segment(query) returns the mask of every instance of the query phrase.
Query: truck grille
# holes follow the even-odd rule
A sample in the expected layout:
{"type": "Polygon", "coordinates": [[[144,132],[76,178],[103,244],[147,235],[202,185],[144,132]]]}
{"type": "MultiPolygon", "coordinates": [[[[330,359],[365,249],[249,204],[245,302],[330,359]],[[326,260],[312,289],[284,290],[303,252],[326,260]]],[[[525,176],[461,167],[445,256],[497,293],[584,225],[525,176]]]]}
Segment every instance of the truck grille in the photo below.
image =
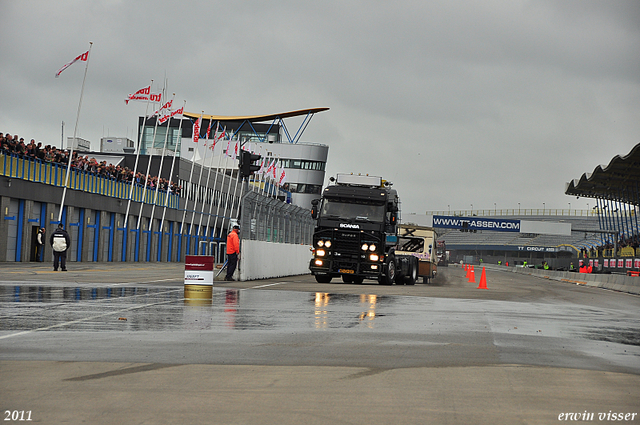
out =
{"type": "Polygon", "coordinates": [[[333,247],[334,251],[344,253],[359,253],[360,246],[359,235],[358,233],[342,232],[335,232],[334,236],[335,240],[335,246],[333,247]]]}

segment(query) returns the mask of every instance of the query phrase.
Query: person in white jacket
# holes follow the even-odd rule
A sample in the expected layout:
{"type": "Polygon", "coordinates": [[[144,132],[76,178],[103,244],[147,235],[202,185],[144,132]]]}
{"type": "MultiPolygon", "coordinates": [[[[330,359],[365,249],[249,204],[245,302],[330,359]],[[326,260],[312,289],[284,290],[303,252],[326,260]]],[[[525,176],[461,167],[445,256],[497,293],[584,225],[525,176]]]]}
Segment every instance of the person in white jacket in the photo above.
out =
{"type": "Polygon", "coordinates": [[[61,222],[55,232],[51,235],[50,239],[50,243],[53,249],[54,259],[53,267],[54,271],[58,271],[58,266],[60,265],[62,271],[67,271],[66,266],[66,254],[71,242],[68,233],[64,230],[64,226],[61,222]]]}

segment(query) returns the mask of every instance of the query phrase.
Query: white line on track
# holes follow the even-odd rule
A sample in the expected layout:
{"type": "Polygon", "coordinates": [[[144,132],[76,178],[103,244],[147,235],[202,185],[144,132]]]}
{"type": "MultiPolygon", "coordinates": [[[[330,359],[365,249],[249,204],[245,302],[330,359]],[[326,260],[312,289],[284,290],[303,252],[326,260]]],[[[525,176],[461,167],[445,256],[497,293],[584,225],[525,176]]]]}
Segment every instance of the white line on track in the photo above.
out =
{"type": "Polygon", "coordinates": [[[107,316],[148,307],[171,303],[182,300],[177,299],[173,300],[159,302],[150,304],[146,304],[110,312],[83,318],[54,325],[30,330],[24,331],[2,336],[0,336],[0,340],[22,335],[40,331],[45,331],[66,326],[91,320],[107,316]]]}
{"type": "Polygon", "coordinates": [[[279,285],[284,284],[290,283],[288,282],[278,282],[276,283],[268,284],[256,286],[248,288],[242,288],[241,290],[253,289],[257,289],[267,287],[279,285]]]}
{"type": "MultiPolygon", "coordinates": [[[[91,320],[111,315],[119,314],[120,313],[153,306],[171,303],[177,300],[171,300],[150,304],[146,304],[132,307],[120,310],[84,318],[66,322],[46,327],[39,328],[31,330],[23,331],[7,335],[0,336],[0,340],[31,333],[41,331],[45,331],[66,326],[91,320]]],[[[248,288],[243,288],[239,290],[256,289],[285,284],[289,282],[279,282],[275,283],[260,285],[248,288]]],[[[149,294],[139,294],[138,296],[143,296],[149,294]]],[[[179,290],[172,290],[167,292],[174,292],[179,290]]],[[[159,295],[160,293],[153,295],[159,295]]],[[[112,286],[119,285],[117,284],[112,286]]]]}

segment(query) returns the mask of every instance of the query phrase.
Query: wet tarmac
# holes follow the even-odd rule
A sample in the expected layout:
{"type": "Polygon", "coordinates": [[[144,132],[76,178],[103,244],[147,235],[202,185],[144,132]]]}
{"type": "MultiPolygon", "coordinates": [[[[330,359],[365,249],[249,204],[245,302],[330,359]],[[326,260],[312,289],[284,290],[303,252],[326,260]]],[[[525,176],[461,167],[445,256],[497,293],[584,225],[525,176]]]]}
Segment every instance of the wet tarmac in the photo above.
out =
{"type": "Polygon", "coordinates": [[[395,367],[470,365],[505,363],[573,367],[640,374],[639,311],[588,307],[572,303],[542,301],[526,302],[418,297],[393,295],[333,293],[215,287],[211,300],[186,300],[182,286],[82,286],[61,283],[53,285],[0,285],[0,351],[5,359],[99,361],[145,361],[169,363],[194,363],[395,367]],[[64,346],[54,343],[64,338],[64,346]],[[42,349],[51,343],[54,349],[42,349]]]}
{"type": "MultiPolygon", "coordinates": [[[[488,290],[480,290],[465,280],[463,271],[452,266],[432,285],[398,286],[330,284],[319,284],[309,275],[262,281],[216,284],[210,300],[185,300],[181,269],[113,270],[90,283],[96,269],[77,270],[66,275],[39,269],[20,274],[0,266],[0,376],[12,376],[7,367],[22,369],[22,364],[45,365],[63,361],[89,366],[80,374],[69,373],[65,378],[68,383],[118,378],[121,367],[105,367],[100,365],[120,364],[135,374],[168,373],[171,367],[193,365],[292,368],[345,368],[359,378],[392,370],[446,370],[437,368],[472,368],[490,388],[496,384],[481,368],[529,367],[539,371],[514,388],[522,391],[521,385],[546,385],[539,381],[543,368],[553,368],[562,374],[577,370],[620,375],[625,387],[611,390],[600,407],[637,408],[640,388],[640,297],[509,273],[492,274],[488,290]]],[[[577,375],[566,389],[556,382],[550,391],[568,392],[581,390],[572,385],[595,385],[599,375],[577,375]]],[[[569,393],[567,400],[574,407],[576,400],[569,393]]],[[[425,390],[418,381],[411,388],[425,390]]],[[[542,420],[522,423],[547,423],[542,420]]]]}

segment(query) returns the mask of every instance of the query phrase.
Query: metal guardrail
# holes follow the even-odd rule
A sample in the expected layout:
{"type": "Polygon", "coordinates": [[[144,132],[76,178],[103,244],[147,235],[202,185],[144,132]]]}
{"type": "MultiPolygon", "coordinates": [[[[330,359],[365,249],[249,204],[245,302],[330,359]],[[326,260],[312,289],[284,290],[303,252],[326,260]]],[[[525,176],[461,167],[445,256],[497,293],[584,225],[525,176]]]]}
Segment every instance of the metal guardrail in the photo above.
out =
{"type": "Polygon", "coordinates": [[[278,243],[299,244],[311,244],[312,236],[315,223],[311,216],[310,210],[286,203],[276,198],[266,196],[256,191],[249,190],[243,197],[241,216],[242,238],[247,239],[278,243]]]}

